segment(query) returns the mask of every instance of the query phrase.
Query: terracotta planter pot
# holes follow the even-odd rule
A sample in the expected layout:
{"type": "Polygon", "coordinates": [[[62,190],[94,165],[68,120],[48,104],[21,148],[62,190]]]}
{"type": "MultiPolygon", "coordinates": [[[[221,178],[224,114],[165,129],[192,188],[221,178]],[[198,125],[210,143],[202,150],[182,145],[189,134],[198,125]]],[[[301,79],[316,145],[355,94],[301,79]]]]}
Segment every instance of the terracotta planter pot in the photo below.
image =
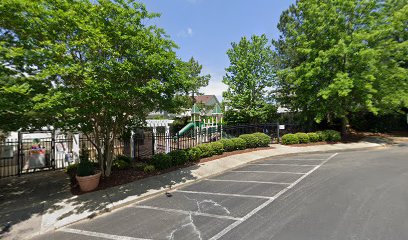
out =
{"type": "Polygon", "coordinates": [[[85,192],[94,190],[99,184],[100,179],[101,175],[101,172],[96,173],[96,174],[88,176],[76,176],[76,179],[79,184],[81,191],[85,192]]]}

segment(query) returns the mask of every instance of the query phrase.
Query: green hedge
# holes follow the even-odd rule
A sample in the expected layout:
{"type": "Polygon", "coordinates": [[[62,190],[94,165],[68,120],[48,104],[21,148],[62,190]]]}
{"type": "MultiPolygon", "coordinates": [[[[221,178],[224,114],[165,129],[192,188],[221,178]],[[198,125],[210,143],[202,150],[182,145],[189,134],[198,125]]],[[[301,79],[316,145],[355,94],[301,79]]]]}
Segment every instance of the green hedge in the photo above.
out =
{"type": "Polygon", "coordinates": [[[170,155],[162,153],[158,153],[160,154],[154,154],[150,162],[155,168],[159,170],[163,170],[169,168],[173,166],[172,164],[172,160],[170,156],[170,155]]]}
{"type": "Polygon", "coordinates": [[[319,136],[317,133],[313,133],[314,132],[310,133],[307,133],[307,134],[309,138],[310,142],[318,142],[320,137],[319,136]]]}
{"type": "Polygon", "coordinates": [[[301,133],[301,132],[294,134],[287,134],[283,135],[282,140],[282,144],[288,145],[291,144],[305,143],[312,142],[324,141],[331,142],[337,142],[341,140],[341,136],[340,132],[333,130],[326,130],[324,131],[320,131],[313,133],[301,133]]]}
{"type": "Polygon", "coordinates": [[[299,143],[309,143],[310,141],[308,134],[301,132],[299,132],[295,134],[297,137],[299,141],[299,143]]]}
{"type": "Polygon", "coordinates": [[[235,149],[233,150],[241,150],[246,149],[246,141],[244,139],[240,138],[231,138],[233,139],[229,139],[233,142],[234,146],[235,149]]]}
{"type": "Polygon", "coordinates": [[[188,161],[193,161],[191,162],[198,161],[201,157],[202,153],[201,149],[197,148],[198,147],[194,147],[192,148],[186,150],[186,151],[188,159],[188,161]]]}
{"type": "Polygon", "coordinates": [[[175,151],[171,151],[168,155],[170,156],[171,160],[173,166],[182,165],[189,161],[186,151],[182,150],[173,150],[175,151]]]}
{"type": "Polygon", "coordinates": [[[226,152],[228,152],[233,151],[238,149],[236,147],[233,140],[231,139],[223,139],[219,141],[219,142],[223,144],[224,150],[226,152]]]}
{"type": "Polygon", "coordinates": [[[271,138],[266,134],[258,132],[259,133],[256,133],[252,134],[258,138],[258,146],[261,147],[268,147],[271,142],[271,138]]]}
{"type": "Polygon", "coordinates": [[[282,136],[282,144],[287,145],[293,144],[297,144],[299,143],[299,139],[298,139],[297,135],[293,134],[286,134],[282,136]]]}

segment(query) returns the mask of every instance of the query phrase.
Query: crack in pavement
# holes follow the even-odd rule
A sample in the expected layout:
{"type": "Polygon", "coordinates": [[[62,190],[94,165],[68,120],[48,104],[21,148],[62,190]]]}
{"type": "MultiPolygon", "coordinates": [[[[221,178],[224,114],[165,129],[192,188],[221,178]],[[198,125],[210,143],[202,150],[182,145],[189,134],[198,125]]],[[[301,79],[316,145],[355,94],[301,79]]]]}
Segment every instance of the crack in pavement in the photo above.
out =
{"type": "Polygon", "coordinates": [[[205,211],[206,209],[210,209],[216,207],[219,209],[220,209],[228,215],[232,214],[231,213],[228,209],[217,202],[213,200],[209,199],[207,199],[200,201],[196,199],[192,198],[190,198],[184,195],[185,198],[192,201],[195,201],[197,206],[197,211],[202,213],[206,213],[205,211]],[[210,204],[210,206],[208,207],[206,207],[205,204],[210,204]],[[204,206],[202,206],[203,204],[204,206]]]}
{"type": "MultiPolygon", "coordinates": [[[[202,240],[201,232],[199,230],[194,223],[193,219],[192,214],[189,214],[189,215],[186,219],[188,222],[182,225],[171,232],[168,238],[170,240],[174,240],[175,238],[175,234],[180,231],[181,231],[186,228],[190,228],[192,229],[192,233],[195,234],[196,238],[200,240],[202,240]]],[[[190,235],[189,237],[191,239],[192,239],[190,235]]]]}

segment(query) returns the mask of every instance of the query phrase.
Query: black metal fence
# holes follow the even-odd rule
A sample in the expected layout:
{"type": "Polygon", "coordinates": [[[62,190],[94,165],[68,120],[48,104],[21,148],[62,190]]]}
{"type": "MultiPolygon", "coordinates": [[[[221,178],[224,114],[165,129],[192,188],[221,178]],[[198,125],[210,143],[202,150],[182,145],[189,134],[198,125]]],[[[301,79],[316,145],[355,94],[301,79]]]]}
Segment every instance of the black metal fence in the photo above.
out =
{"type": "MultiPolygon", "coordinates": [[[[217,141],[223,138],[228,138],[237,137],[243,134],[248,134],[258,132],[263,132],[271,137],[271,143],[278,143],[280,138],[283,134],[297,132],[301,130],[298,125],[288,124],[271,123],[267,124],[212,126],[204,128],[194,128],[182,134],[175,132],[166,131],[164,127],[148,128],[140,130],[133,134],[132,138],[127,140],[121,139],[116,139],[114,143],[114,156],[125,155],[133,158],[136,161],[148,161],[154,154],[161,153],[167,153],[174,150],[187,149],[202,143],[217,141]]],[[[24,136],[25,133],[19,133],[18,139],[10,139],[4,142],[0,143],[0,178],[5,177],[47,170],[63,169],[73,162],[78,161],[80,148],[88,150],[91,160],[97,161],[97,152],[95,147],[92,143],[93,139],[89,139],[83,136],[66,135],[49,132],[48,136],[37,138],[24,136]]]]}

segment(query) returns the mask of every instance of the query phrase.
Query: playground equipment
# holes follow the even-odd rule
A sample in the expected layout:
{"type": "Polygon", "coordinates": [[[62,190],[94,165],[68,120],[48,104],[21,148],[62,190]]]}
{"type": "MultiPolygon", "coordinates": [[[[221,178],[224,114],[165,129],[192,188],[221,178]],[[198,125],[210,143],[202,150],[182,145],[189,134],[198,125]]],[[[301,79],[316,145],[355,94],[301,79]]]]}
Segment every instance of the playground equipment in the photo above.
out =
{"type": "Polygon", "coordinates": [[[222,123],[223,117],[222,113],[221,108],[218,103],[215,105],[211,113],[211,116],[205,116],[202,113],[200,108],[195,104],[194,104],[191,110],[191,122],[182,128],[177,134],[176,139],[184,136],[188,133],[192,133],[187,136],[196,139],[197,143],[206,142],[213,139],[208,138],[213,138],[217,139],[222,137],[222,123]],[[220,125],[220,132],[218,132],[218,128],[220,125]],[[219,136],[216,134],[219,133],[219,136]]]}

